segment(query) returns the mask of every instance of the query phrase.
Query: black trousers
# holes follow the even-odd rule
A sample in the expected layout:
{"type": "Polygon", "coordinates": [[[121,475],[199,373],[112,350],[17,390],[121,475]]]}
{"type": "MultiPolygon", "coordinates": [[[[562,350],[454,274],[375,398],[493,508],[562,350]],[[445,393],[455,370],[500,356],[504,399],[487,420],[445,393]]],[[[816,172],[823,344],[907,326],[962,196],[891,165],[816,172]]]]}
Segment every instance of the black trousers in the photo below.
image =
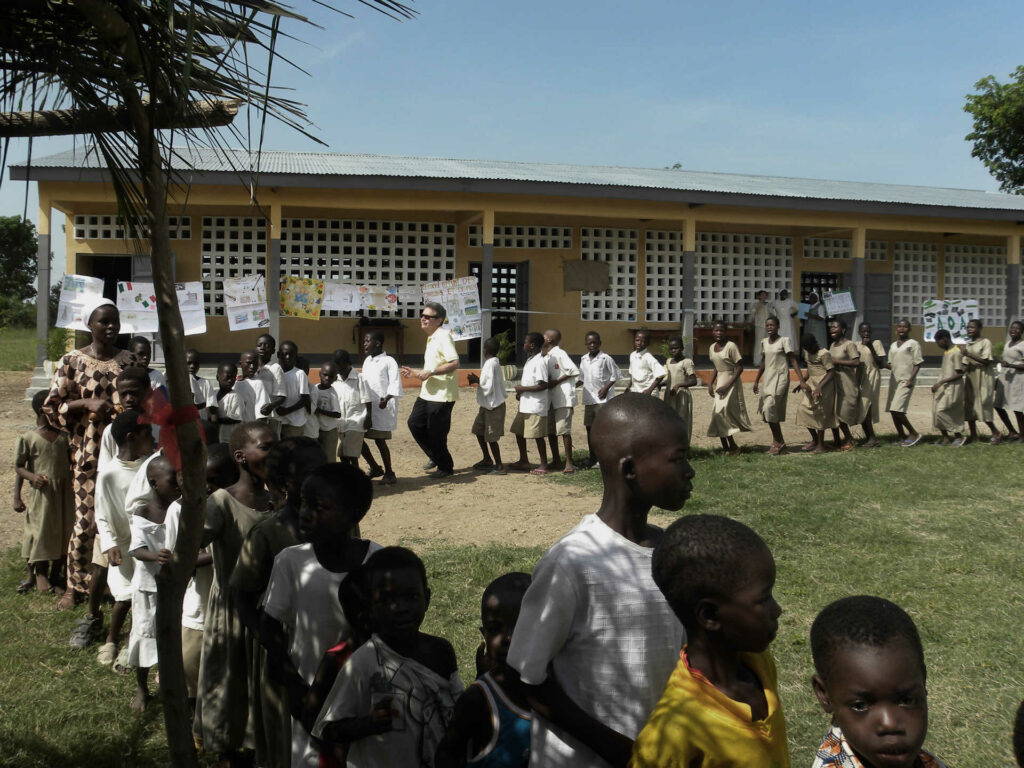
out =
{"type": "Polygon", "coordinates": [[[454,468],[453,459],[448,449],[447,440],[451,424],[451,415],[455,402],[438,402],[425,400],[418,397],[407,422],[411,434],[428,458],[435,462],[439,470],[452,472],[454,468]]]}

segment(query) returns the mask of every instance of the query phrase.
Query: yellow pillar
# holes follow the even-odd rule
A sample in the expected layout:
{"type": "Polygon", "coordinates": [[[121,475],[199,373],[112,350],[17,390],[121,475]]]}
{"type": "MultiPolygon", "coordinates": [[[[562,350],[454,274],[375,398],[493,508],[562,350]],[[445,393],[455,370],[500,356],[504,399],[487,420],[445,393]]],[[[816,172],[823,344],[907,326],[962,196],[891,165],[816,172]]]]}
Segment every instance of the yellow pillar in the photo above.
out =
{"type": "Polygon", "coordinates": [[[1007,323],[1020,318],[1021,305],[1020,281],[1021,275],[1021,236],[1016,234],[1006,237],[1006,304],[1005,319],[1007,323]]]}
{"type": "Polygon", "coordinates": [[[274,337],[277,343],[281,344],[280,329],[280,300],[281,254],[282,208],[280,201],[274,200],[269,205],[270,213],[269,222],[266,278],[267,298],[270,321],[269,333],[274,337]]]}
{"type": "Polygon", "coordinates": [[[852,325],[855,329],[866,315],[866,280],[865,276],[866,256],[866,227],[856,227],[852,230],[851,245],[851,275],[850,282],[851,292],[857,312],[852,325]]]}

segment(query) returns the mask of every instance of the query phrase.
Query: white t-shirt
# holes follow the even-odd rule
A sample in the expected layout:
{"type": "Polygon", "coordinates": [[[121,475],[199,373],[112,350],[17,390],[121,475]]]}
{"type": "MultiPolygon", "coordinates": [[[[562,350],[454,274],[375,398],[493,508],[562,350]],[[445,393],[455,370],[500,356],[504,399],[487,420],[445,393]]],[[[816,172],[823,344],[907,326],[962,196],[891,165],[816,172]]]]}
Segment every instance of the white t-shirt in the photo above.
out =
{"type": "Polygon", "coordinates": [[[134,570],[134,559],[128,555],[131,537],[130,518],[125,509],[125,500],[132,482],[146,458],[141,458],[128,463],[114,456],[98,473],[96,483],[94,517],[101,551],[105,553],[115,546],[120,548],[122,559],[120,566],[108,565],[107,584],[115,601],[127,601],[131,599],[131,583],[134,570]]]}
{"type": "Polygon", "coordinates": [[[549,350],[545,357],[548,369],[548,381],[555,381],[568,374],[569,378],[549,390],[551,408],[570,408],[576,406],[576,379],[580,375],[580,371],[566,352],[556,345],[549,350]]]}
{"type": "Polygon", "coordinates": [[[313,387],[310,392],[315,419],[319,431],[328,431],[337,428],[342,421],[341,417],[333,417],[327,416],[322,413],[316,413],[317,409],[322,409],[340,414],[341,408],[337,389],[332,385],[325,388],[318,386],[313,387]]]}
{"type": "MultiPolygon", "coordinates": [[[[524,386],[533,386],[542,382],[546,384],[548,380],[547,363],[543,355],[538,353],[528,359],[524,365],[520,384],[524,386]]],[[[524,414],[538,414],[547,415],[549,408],[549,390],[545,388],[540,391],[521,392],[519,403],[519,411],[524,414]]]]}
{"type": "MultiPolygon", "coordinates": [[[[520,672],[524,683],[537,686],[547,679],[549,666],[566,694],[597,721],[634,740],[654,709],[677,662],[685,631],[656,585],[651,572],[652,548],[642,547],[615,532],[595,514],[588,515],[545,554],[534,568],[531,584],[525,594],[508,655],[508,663],[520,672]]],[[[531,731],[531,766],[550,768],[607,768],[606,761],[535,713],[531,731]]]]}
{"type": "Polygon", "coordinates": [[[647,348],[641,352],[634,350],[630,355],[629,373],[632,380],[630,391],[642,393],[652,385],[656,379],[666,375],[666,370],[647,348]]]}
{"type": "MultiPolygon", "coordinates": [[[[211,564],[197,568],[193,577],[188,583],[183,597],[182,612],[182,626],[190,629],[204,631],[206,607],[213,578],[213,566],[211,564]]],[[[176,501],[169,506],[164,524],[165,546],[173,551],[180,527],[180,519],[181,511],[180,502],[176,501]]],[[[200,552],[206,552],[204,547],[200,552]]]]}
{"type": "Polygon", "coordinates": [[[368,356],[364,359],[361,375],[366,389],[370,395],[370,408],[372,415],[371,428],[380,431],[395,431],[398,426],[398,406],[397,399],[402,396],[402,384],[397,363],[384,351],[375,356],[368,356]],[[389,394],[392,398],[384,409],[379,408],[379,400],[389,394]]]}
{"type": "MultiPolygon", "coordinates": [[[[338,641],[342,633],[349,626],[338,598],[338,589],[348,572],[336,573],[328,570],[322,566],[316,556],[311,542],[286,548],[276,555],[262,606],[266,614],[280,622],[290,630],[291,642],[289,650],[290,656],[299,673],[308,684],[312,683],[321,660],[328,649],[338,641]]],[[[292,719],[292,766],[317,766],[318,753],[310,744],[308,734],[299,722],[292,719]]],[[[371,541],[367,551],[367,558],[381,546],[371,541]]]]}
{"type": "Polygon", "coordinates": [[[254,376],[254,377],[237,381],[235,385],[235,391],[239,390],[243,384],[248,387],[252,394],[252,398],[254,413],[254,420],[266,420],[272,417],[262,414],[262,408],[270,402],[271,398],[271,389],[273,382],[268,385],[267,377],[254,376]]]}
{"type": "Polygon", "coordinates": [[[272,362],[268,362],[259,369],[254,377],[261,379],[265,384],[269,398],[287,395],[287,391],[284,371],[280,364],[272,362]]]}
{"type": "MultiPolygon", "coordinates": [[[[248,404],[242,394],[245,393],[251,395],[252,391],[246,380],[236,382],[234,389],[221,395],[219,388],[211,398],[210,405],[217,408],[219,416],[237,420],[241,423],[253,420],[252,414],[245,414],[247,406],[251,404],[251,399],[248,404]]],[[[218,442],[228,443],[232,435],[239,425],[234,423],[219,423],[218,442]]]]}
{"type": "Polygon", "coordinates": [[[488,410],[492,410],[505,402],[506,396],[505,382],[501,366],[496,356],[486,359],[479,374],[479,384],[477,389],[476,398],[479,405],[488,410]]]}
{"type": "Polygon", "coordinates": [[[367,408],[373,397],[366,384],[363,376],[352,367],[346,379],[339,378],[332,386],[338,394],[339,409],[342,415],[339,427],[339,431],[343,433],[352,432],[364,432],[367,408]]]}
{"type": "MultiPolygon", "coordinates": [[[[308,377],[304,371],[296,366],[284,373],[286,392],[286,397],[283,406],[288,407],[294,406],[299,400],[301,396],[310,394],[308,377]]],[[[305,426],[307,418],[307,412],[305,408],[301,408],[283,415],[278,413],[278,417],[283,424],[294,426],[305,426]]]]}
{"type": "Polygon", "coordinates": [[[588,354],[582,355],[579,368],[581,372],[583,384],[582,401],[584,405],[606,404],[614,395],[614,385],[621,377],[621,372],[611,356],[599,350],[593,358],[588,354]],[[599,394],[599,390],[609,383],[613,385],[603,399],[599,394]]]}
{"type": "Polygon", "coordinates": [[[132,479],[125,498],[125,511],[130,516],[144,507],[154,497],[152,489],[149,484],[147,475],[148,465],[153,459],[162,454],[162,450],[157,450],[143,461],[135,475],[132,479]]]}
{"type": "Polygon", "coordinates": [[[151,389],[157,389],[164,388],[166,392],[166,378],[163,372],[155,369],[148,369],[148,373],[151,389]]]}
{"type": "Polygon", "coordinates": [[[190,379],[193,395],[193,399],[198,409],[207,407],[210,399],[217,390],[210,381],[201,377],[190,375],[190,379]]]}

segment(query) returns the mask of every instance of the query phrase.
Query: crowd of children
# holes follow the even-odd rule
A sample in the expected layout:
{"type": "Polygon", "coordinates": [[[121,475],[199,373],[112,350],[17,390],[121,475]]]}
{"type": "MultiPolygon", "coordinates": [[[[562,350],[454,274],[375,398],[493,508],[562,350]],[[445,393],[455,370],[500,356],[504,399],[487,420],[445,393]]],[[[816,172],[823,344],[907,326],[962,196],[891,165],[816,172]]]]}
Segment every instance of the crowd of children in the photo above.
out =
{"type": "MultiPolygon", "coordinates": [[[[394,482],[387,442],[397,422],[398,370],[375,333],[366,335],[362,376],[345,350],[320,367],[320,384],[310,389],[294,343],[284,342],[276,364],[272,337],[218,369],[216,388],[198,377],[199,354],[188,353],[193,395],[219,440],[209,442],[203,547],[182,608],[182,651],[197,743],[226,765],[313,766],[786,766],[790,764],[776,668],[770,652],[781,609],[772,595],[777,571],[768,545],[750,528],[725,516],[686,515],[663,531],[647,522],[650,509],[680,510],[691,493],[692,388],[699,382],[680,338],[670,339],[665,366],[648,351],[650,333],[637,332],[625,395],[610,397],[622,374],[591,331],[578,367],[559,347],[559,332],[526,335],[527,362],[515,392],[520,405],[512,426],[520,450],[514,467],[544,474],[561,447],[573,472],[571,426],[577,388],[581,386],[591,465],[600,468],[604,489],[600,507],[555,543],[530,574],[501,574],[483,592],[476,681],[464,689],[451,643],[420,630],[432,599],[426,569],[414,551],[361,538],[358,525],[373,503],[372,477],[394,482]],[[535,441],[541,466],[528,465],[527,440],[535,441]],[[370,474],[358,469],[358,456],[369,457],[370,474]],[[375,463],[366,438],[374,441],[382,462],[375,463]]],[[[177,472],[155,444],[145,401],[162,385],[145,366],[130,366],[116,380],[118,414],[102,437],[88,612],[75,628],[73,649],[100,642],[97,661],[136,676],[135,710],[150,702],[149,670],[160,663],[156,640],[157,573],[173,556],[181,511],[177,472]],[[106,634],[101,606],[105,589],[114,597],[106,634]],[[130,613],[128,644],[120,647],[130,613]]],[[[814,692],[831,721],[813,768],[931,768],[943,764],[922,748],[927,724],[924,651],[914,623],[902,609],[879,597],[855,596],[825,606],[810,628],[814,692]]],[[[824,429],[834,429],[841,448],[852,443],[851,426],[877,421],[880,368],[893,368],[889,409],[908,446],[920,437],[905,418],[906,403],[922,360],[901,322],[887,361],[865,325],[858,344],[847,340],[843,322],[831,323],[829,351],[804,338],[804,372],[776,318],[768,317],[754,391],[779,453],[792,369],[803,397],[797,421],[811,430],[811,450],[822,450],[824,429]]],[[[29,575],[19,590],[46,590],[56,581],[73,522],[67,440],[49,422],[36,396],[37,427],[17,442],[15,510],[26,514],[23,554],[29,575]]],[[[967,330],[973,342],[962,352],[943,331],[935,337],[945,356],[935,392],[936,423],[946,443],[962,442],[961,425],[984,421],[996,432],[986,401],[1020,414],[1023,326],[1013,323],[1003,363],[1011,373],[994,385],[991,349],[974,320],[967,330]]],[[[709,432],[735,451],[734,434],[748,429],[739,352],[716,323],[708,394],[715,399],[709,432]]],[[[506,388],[495,338],[483,342],[486,362],[474,383],[480,408],[473,426],[483,456],[476,469],[505,474],[498,440],[504,435],[506,388]]]]}

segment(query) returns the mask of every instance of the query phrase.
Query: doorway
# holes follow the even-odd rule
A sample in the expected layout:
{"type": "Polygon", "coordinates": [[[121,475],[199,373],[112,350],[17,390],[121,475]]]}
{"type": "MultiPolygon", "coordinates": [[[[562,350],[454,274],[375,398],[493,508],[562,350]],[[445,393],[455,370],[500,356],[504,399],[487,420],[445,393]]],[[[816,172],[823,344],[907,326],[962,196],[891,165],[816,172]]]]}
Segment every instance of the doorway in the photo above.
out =
{"type": "MultiPolygon", "coordinates": [[[[529,318],[526,311],[529,305],[529,262],[494,262],[491,271],[492,293],[491,307],[492,311],[491,330],[493,336],[509,331],[515,350],[513,362],[520,366],[526,361],[521,346],[529,327],[529,318]]],[[[469,342],[468,348],[469,360],[480,360],[480,339],[474,339],[469,342]]],[[[481,278],[482,262],[470,262],[470,275],[481,278]]]]}
{"type": "Polygon", "coordinates": [[[886,349],[891,342],[892,316],[892,302],[893,280],[892,274],[880,273],[866,273],[865,278],[865,306],[863,312],[864,321],[871,325],[873,337],[881,341],[886,349]]]}

